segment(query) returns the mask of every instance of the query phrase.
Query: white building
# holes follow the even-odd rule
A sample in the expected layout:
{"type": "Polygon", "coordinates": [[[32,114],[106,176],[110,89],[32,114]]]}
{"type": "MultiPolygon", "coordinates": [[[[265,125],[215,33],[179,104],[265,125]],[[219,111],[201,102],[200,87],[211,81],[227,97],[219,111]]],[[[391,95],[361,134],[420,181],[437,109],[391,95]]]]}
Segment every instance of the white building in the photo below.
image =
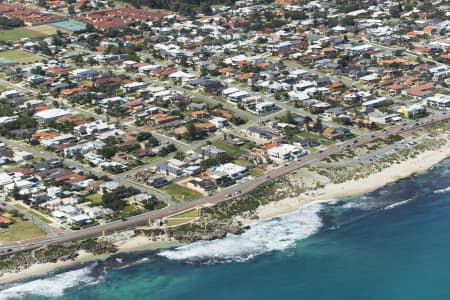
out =
{"type": "Polygon", "coordinates": [[[248,92],[244,91],[240,91],[233,93],[227,96],[227,97],[229,101],[234,103],[238,103],[243,99],[250,96],[250,94],[248,92]]]}
{"type": "Polygon", "coordinates": [[[211,174],[214,178],[214,174],[219,174],[223,173],[227,175],[235,180],[238,180],[248,176],[248,168],[232,163],[227,163],[222,165],[211,168],[211,174]]]}
{"type": "Polygon", "coordinates": [[[55,109],[50,109],[38,112],[34,114],[34,116],[37,120],[39,123],[43,124],[52,121],[54,121],[63,116],[70,115],[71,113],[65,110],[64,110],[57,108],[53,108],[55,109]]]}
{"type": "Polygon", "coordinates": [[[425,99],[425,104],[428,106],[439,109],[449,110],[450,108],[450,96],[441,94],[436,94],[436,95],[429,97],[425,99]]]}
{"type": "Polygon", "coordinates": [[[34,158],[32,154],[30,152],[22,151],[17,151],[15,152],[14,153],[14,160],[17,162],[19,162],[27,160],[32,160],[34,158]]]}
{"type": "Polygon", "coordinates": [[[229,88],[228,88],[222,91],[222,95],[225,97],[227,97],[232,94],[241,91],[237,88],[233,87],[229,88]]]}
{"type": "Polygon", "coordinates": [[[376,99],[367,101],[362,103],[363,110],[364,112],[368,112],[373,111],[373,109],[380,106],[385,104],[386,100],[386,98],[385,97],[381,97],[376,99]]]}
{"type": "Polygon", "coordinates": [[[210,123],[214,124],[216,128],[223,128],[228,126],[229,124],[227,119],[222,117],[214,117],[213,119],[209,120],[209,124],[210,123]]]}
{"type": "Polygon", "coordinates": [[[299,158],[307,154],[305,150],[300,146],[288,144],[282,144],[278,146],[270,149],[268,151],[270,158],[276,162],[281,163],[285,163],[299,158]]]}
{"type": "Polygon", "coordinates": [[[266,102],[257,103],[255,106],[255,110],[254,110],[257,114],[261,114],[268,113],[272,112],[276,110],[276,105],[274,102],[268,101],[264,101],[266,102]]]}
{"type": "Polygon", "coordinates": [[[77,69],[70,72],[70,76],[79,80],[87,79],[88,78],[96,75],[97,73],[97,71],[96,70],[84,69],[77,69]]]}

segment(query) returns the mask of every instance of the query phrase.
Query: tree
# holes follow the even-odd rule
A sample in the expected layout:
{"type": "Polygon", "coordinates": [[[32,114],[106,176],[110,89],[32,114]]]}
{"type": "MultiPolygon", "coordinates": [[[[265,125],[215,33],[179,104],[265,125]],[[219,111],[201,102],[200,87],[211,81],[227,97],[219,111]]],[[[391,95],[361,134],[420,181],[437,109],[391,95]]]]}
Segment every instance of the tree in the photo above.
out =
{"type": "Polygon", "coordinates": [[[76,11],[75,13],[75,9],[73,5],[69,5],[68,8],[68,14],[71,15],[75,15],[76,11]]]}
{"type": "Polygon", "coordinates": [[[286,122],[290,124],[293,124],[294,122],[294,118],[291,112],[292,111],[288,111],[286,114],[286,122]]]}
{"type": "Polygon", "coordinates": [[[115,155],[117,151],[117,147],[114,145],[105,145],[102,149],[98,150],[98,153],[104,157],[104,158],[109,159],[115,155]]]}
{"type": "Polygon", "coordinates": [[[200,135],[200,130],[191,122],[190,122],[186,125],[187,133],[186,139],[190,140],[194,140],[198,138],[201,134],[200,135]]]}
{"type": "Polygon", "coordinates": [[[150,132],[146,132],[142,131],[143,132],[139,132],[136,138],[138,142],[139,141],[143,141],[147,140],[152,137],[152,134],[150,132]]]}
{"type": "Polygon", "coordinates": [[[317,118],[317,119],[313,127],[313,130],[316,132],[322,132],[323,130],[323,126],[321,118],[317,118]]]}
{"type": "Polygon", "coordinates": [[[174,156],[174,158],[178,159],[179,160],[184,160],[185,156],[186,157],[185,153],[181,151],[177,151],[174,156]]]}

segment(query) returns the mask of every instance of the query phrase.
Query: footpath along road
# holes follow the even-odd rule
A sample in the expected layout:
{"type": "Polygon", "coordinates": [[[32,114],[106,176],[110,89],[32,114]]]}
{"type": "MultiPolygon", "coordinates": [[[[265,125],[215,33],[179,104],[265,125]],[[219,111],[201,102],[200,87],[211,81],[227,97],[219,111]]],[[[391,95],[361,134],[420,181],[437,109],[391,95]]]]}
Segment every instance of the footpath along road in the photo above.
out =
{"type": "Polygon", "coordinates": [[[9,253],[35,249],[43,246],[96,237],[122,230],[133,228],[137,226],[149,224],[153,220],[176,214],[197,207],[213,205],[236,198],[252,191],[261,185],[295,170],[312,164],[321,160],[329,156],[340,152],[348,148],[366,144],[378,138],[384,138],[388,136],[415,130],[426,125],[449,119],[450,115],[442,113],[416,122],[412,121],[404,123],[394,127],[387,131],[380,132],[368,137],[358,139],[349,140],[338,145],[333,146],[322,152],[306,156],[299,160],[285,165],[266,174],[252,179],[241,184],[235,185],[211,196],[201,198],[188,202],[176,204],[157,211],[153,211],[125,219],[77,231],[64,233],[56,236],[49,236],[34,240],[31,242],[25,241],[7,244],[0,247],[0,255],[4,255],[9,253]]]}

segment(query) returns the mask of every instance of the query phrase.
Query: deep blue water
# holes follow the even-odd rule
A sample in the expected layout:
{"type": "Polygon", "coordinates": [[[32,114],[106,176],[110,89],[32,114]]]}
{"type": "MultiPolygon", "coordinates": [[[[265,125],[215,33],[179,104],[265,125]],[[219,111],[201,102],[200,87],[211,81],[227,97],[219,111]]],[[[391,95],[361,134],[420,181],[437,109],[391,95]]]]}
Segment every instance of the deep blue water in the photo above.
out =
{"type": "Polygon", "coordinates": [[[53,299],[159,299],[163,300],[184,299],[351,299],[409,299],[450,299],[450,189],[444,190],[450,186],[450,159],[426,173],[401,181],[369,194],[328,204],[314,204],[296,213],[259,224],[241,237],[230,237],[220,241],[195,243],[178,250],[163,252],[164,257],[148,253],[143,261],[123,268],[108,268],[98,277],[99,269],[104,269],[102,265],[85,267],[25,283],[0,288],[0,299],[46,299],[45,295],[53,299]]]}

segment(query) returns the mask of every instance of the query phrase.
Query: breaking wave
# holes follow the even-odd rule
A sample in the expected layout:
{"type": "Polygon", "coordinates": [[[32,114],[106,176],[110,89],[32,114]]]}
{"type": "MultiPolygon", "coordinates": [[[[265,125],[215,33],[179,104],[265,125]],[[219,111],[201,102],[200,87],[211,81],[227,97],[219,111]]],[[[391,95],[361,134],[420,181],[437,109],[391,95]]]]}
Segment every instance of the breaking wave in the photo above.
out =
{"type": "Polygon", "coordinates": [[[404,205],[412,201],[414,199],[412,198],[405,200],[394,203],[385,207],[384,206],[384,210],[389,210],[397,207],[400,206],[404,205]]]}
{"type": "Polygon", "coordinates": [[[436,194],[440,194],[450,192],[450,185],[449,187],[441,189],[436,190],[432,193],[436,194]]]}
{"type": "Polygon", "coordinates": [[[0,291],[0,300],[15,300],[30,296],[38,296],[46,298],[50,298],[62,296],[65,291],[72,288],[94,284],[98,283],[98,278],[95,277],[92,272],[96,265],[94,264],[83,268],[66,272],[41,279],[37,279],[29,282],[19,284],[9,288],[0,291]]]}
{"type": "Polygon", "coordinates": [[[185,260],[191,262],[205,262],[210,263],[221,262],[244,261],[252,258],[257,255],[276,250],[280,251],[295,245],[296,240],[304,239],[316,233],[322,226],[322,220],[319,214],[322,208],[322,203],[313,203],[293,213],[284,216],[262,221],[254,225],[247,231],[240,235],[235,235],[229,234],[223,239],[208,241],[200,241],[171,250],[164,251],[158,254],[172,260],[185,260]]]}

